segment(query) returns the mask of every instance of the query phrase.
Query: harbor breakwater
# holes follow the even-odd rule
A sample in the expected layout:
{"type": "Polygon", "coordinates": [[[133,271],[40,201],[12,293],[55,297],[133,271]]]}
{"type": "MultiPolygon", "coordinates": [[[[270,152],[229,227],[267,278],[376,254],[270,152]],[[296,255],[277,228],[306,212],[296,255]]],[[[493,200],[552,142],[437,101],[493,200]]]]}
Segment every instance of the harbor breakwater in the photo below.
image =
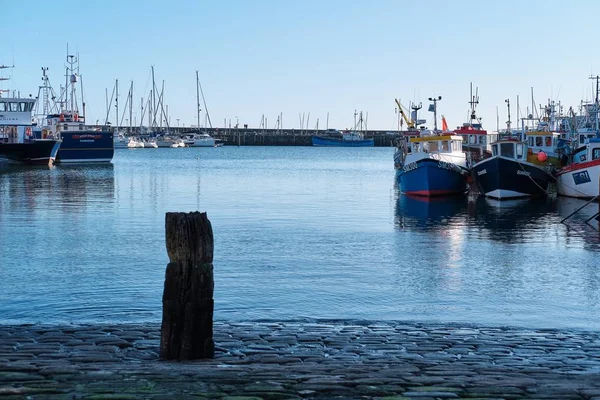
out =
{"type": "MultiPolygon", "coordinates": [[[[226,145],[238,146],[312,146],[312,137],[317,136],[336,137],[341,138],[341,134],[326,130],[277,129],[264,129],[242,128],[234,129],[212,128],[201,128],[200,130],[221,141],[226,145]]],[[[398,132],[392,131],[371,130],[369,131],[364,131],[364,137],[368,139],[373,138],[375,147],[387,147],[395,145],[395,140],[398,136],[398,132]]],[[[186,127],[171,127],[168,130],[171,135],[178,136],[190,135],[198,133],[198,129],[186,127]]],[[[124,127],[122,130],[126,136],[144,136],[138,126],[131,129],[124,127]]],[[[91,126],[92,129],[111,129],[110,127],[102,126],[91,126]]],[[[162,129],[163,133],[167,129],[162,129]]]]}

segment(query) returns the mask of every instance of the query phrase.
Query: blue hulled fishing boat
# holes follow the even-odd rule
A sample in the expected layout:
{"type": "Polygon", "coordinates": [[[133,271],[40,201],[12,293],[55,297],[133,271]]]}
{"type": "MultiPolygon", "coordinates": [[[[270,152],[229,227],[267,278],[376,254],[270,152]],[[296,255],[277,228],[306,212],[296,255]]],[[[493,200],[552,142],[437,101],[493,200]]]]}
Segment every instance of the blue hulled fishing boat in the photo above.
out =
{"type": "Polygon", "coordinates": [[[319,147],[374,147],[374,139],[365,139],[362,131],[363,117],[360,111],[358,125],[356,119],[357,114],[355,111],[354,115],[355,119],[354,128],[352,131],[347,131],[341,132],[341,136],[312,136],[312,145],[319,147]],[[356,128],[360,125],[360,129],[356,128]]]}
{"type": "MultiPolygon", "coordinates": [[[[444,131],[437,131],[437,122],[433,131],[421,129],[418,137],[402,137],[394,156],[396,179],[402,193],[415,196],[435,196],[461,194],[466,193],[469,176],[466,157],[462,150],[462,137],[447,131],[447,124],[443,118],[443,125],[444,131]]],[[[431,99],[433,103],[428,110],[434,111],[434,121],[436,117],[436,104],[442,97],[431,99]]]]}
{"type": "Polygon", "coordinates": [[[111,162],[114,154],[114,147],[113,132],[108,130],[95,130],[85,127],[85,115],[79,115],[78,100],[76,94],[76,86],[79,79],[78,70],[78,61],[74,55],[67,55],[68,64],[67,71],[68,82],[64,97],[60,102],[60,112],[47,115],[45,123],[39,132],[40,138],[56,138],[62,141],[55,162],[60,163],[98,163],[111,162]]]}

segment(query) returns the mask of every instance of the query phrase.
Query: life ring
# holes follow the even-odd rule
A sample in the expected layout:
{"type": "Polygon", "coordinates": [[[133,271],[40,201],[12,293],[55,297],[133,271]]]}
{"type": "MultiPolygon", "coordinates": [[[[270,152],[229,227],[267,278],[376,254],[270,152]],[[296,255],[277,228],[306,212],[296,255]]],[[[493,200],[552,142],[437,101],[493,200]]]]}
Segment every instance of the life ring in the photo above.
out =
{"type": "Polygon", "coordinates": [[[32,136],[32,131],[30,127],[26,127],[25,131],[25,135],[29,137],[32,136]]]}
{"type": "Polygon", "coordinates": [[[78,120],[78,115],[76,112],[73,117],[73,119],[76,123],[78,120]]]}

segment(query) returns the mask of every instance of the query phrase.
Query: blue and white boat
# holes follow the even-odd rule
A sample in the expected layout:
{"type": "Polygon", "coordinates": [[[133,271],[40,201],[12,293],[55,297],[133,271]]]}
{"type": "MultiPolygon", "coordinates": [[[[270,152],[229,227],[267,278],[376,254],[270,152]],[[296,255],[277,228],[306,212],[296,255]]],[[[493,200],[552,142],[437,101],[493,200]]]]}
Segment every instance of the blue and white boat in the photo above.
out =
{"type": "Polygon", "coordinates": [[[332,137],[312,136],[312,145],[320,147],[374,147],[374,139],[365,139],[362,133],[356,132],[343,132],[341,137],[332,137]]]}
{"type": "MultiPolygon", "coordinates": [[[[312,136],[312,145],[320,147],[374,147],[374,138],[365,139],[362,132],[363,122],[363,115],[361,111],[358,115],[355,110],[354,117],[354,127],[352,131],[345,131],[341,132],[341,136],[330,136],[326,137],[322,136],[312,136]],[[358,124],[356,120],[357,114],[359,117],[358,124]],[[361,129],[358,129],[359,125],[361,129]]],[[[340,133],[332,129],[327,131],[332,131],[339,134],[340,133]]]]}
{"type": "Polygon", "coordinates": [[[462,136],[447,134],[439,134],[429,131],[422,131],[420,136],[401,141],[394,157],[396,173],[396,179],[402,193],[415,196],[434,196],[464,194],[468,189],[467,181],[469,177],[466,155],[462,150],[462,136]]]}

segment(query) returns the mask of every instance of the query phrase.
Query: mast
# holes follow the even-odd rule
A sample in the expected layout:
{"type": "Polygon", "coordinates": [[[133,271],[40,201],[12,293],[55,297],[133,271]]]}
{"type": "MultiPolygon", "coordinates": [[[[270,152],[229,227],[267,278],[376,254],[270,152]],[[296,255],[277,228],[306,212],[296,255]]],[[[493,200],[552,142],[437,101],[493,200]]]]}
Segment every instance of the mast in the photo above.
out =
{"type": "Polygon", "coordinates": [[[151,66],[152,82],[152,93],[151,91],[152,99],[152,103],[151,101],[152,109],[152,115],[153,113],[152,122],[153,120],[152,127],[154,128],[156,124],[156,99],[155,88],[156,90],[154,75],[154,66],[151,66]]]}
{"type": "Polygon", "coordinates": [[[115,88],[116,94],[115,98],[116,116],[116,124],[115,131],[118,132],[119,126],[119,121],[118,110],[119,112],[118,103],[118,95],[119,97],[118,90],[118,79],[116,79],[115,82],[115,88]]]}
{"type": "Polygon", "coordinates": [[[507,131],[510,135],[511,131],[511,123],[510,106],[510,101],[511,100],[507,99],[505,101],[507,105],[508,111],[508,119],[506,123],[507,125],[507,131]]]}
{"type": "Polygon", "coordinates": [[[197,127],[199,131],[200,129],[200,111],[201,113],[200,104],[199,85],[199,79],[198,72],[196,69],[196,84],[197,104],[197,127]]]}
{"type": "Polygon", "coordinates": [[[131,135],[133,128],[133,81],[131,81],[130,91],[129,96],[129,129],[131,135]]]}
{"type": "Polygon", "coordinates": [[[433,107],[430,106],[430,111],[432,111],[433,111],[434,115],[434,132],[437,132],[437,102],[441,100],[443,98],[440,96],[436,96],[438,97],[431,97],[430,96],[429,101],[433,101],[433,107]]]}

